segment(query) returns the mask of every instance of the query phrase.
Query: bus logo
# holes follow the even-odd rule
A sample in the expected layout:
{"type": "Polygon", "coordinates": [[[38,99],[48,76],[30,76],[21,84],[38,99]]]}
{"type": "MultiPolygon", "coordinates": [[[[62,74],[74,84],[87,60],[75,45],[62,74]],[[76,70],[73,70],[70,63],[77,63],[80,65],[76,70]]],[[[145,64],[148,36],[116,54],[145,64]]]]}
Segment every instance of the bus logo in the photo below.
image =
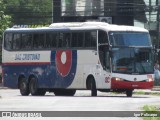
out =
{"type": "Polygon", "coordinates": [[[64,50],[58,50],[56,53],[56,68],[60,75],[64,77],[68,75],[71,69],[72,63],[72,51],[70,50],[62,51],[64,50]]]}

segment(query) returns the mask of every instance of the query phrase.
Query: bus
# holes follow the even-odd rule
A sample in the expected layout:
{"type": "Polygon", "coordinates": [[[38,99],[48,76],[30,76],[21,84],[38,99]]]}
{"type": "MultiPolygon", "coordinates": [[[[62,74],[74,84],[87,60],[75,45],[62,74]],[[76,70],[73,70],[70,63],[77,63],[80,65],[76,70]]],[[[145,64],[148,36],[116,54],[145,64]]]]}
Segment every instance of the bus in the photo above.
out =
{"type": "Polygon", "coordinates": [[[153,87],[154,79],[154,62],[153,49],[149,33],[146,29],[131,26],[117,25],[100,22],[76,22],[74,23],[52,23],[49,27],[33,28],[8,28],[4,33],[2,51],[2,59],[3,85],[10,88],[19,89],[22,96],[26,96],[30,94],[34,96],[36,95],[43,96],[47,92],[54,92],[55,95],[74,96],[76,90],[91,90],[91,96],[97,96],[97,91],[106,92],[125,92],[127,97],[132,97],[133,91],[135,89],[150,89],[153,87]]]}

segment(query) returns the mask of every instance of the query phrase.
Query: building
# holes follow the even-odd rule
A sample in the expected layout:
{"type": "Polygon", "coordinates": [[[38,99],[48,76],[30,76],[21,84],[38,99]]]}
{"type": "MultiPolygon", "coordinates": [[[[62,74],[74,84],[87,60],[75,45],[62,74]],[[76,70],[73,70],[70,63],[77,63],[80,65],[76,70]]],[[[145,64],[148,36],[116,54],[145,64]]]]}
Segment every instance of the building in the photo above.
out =
{"type": "Polygon", "coordinates": [[[153,43],[158,49],[159,47],[159,19],[159,11],[160,9],[159,4],[160,0],[110,0],[53,0],[53,22],[71,22],[92,21],[103,21],[108,22],[113,24],[126,25],[131,25],[143,27],[149,30],[152,38],[153,43]]]}

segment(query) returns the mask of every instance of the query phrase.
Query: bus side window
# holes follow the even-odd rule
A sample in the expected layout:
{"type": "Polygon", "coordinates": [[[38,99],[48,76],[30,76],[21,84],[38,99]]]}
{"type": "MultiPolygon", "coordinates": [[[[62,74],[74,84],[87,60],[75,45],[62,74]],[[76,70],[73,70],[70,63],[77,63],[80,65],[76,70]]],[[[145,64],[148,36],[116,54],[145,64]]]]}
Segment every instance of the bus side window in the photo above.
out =
{"type": "Polygon", "coordinates": [[[57,47],[57,43],[59,35],[56,33],[55,33],[52,35],[53,39],[52,37],[52,41],[51,44],[52,42],[52,47],[55,48],[57,47]]]}
{"type": "Polygon", "coordinates": [[[77,47],[83,47],[84,36],[84,32],[73,32],[72,34],[71,47],[74,47],[72,48],[77,47]]]}
{"type": "Polygon", "coordinates": [[[7,33],[5,34],[4,45],[5,49],[10,50],[12,49],[12,33],[7,33]]]}
{"type": "Polygon", "coordinates": [[[91,39],[90,32],[85,32],[85,47],[91,47],[91,39]]]}
{"type": "Polygon", "coordinates": [[[79,32],[77,38],[78,36],[77,41],[78,45],[76,46],[80,47],[83,47],[84,45],[84,32],[79,32]]]}
{"type": "Polygon", "coordinates": [[[92,31],[91,34],[91,47],[96,47],[97,39],[97,31],[92,31]]]}
{"type": "Polygon", "coordinates": [[[47,49],[52,48],[52,41],[53,37],[51,36],[54,36],[50,33],[47,33],[46,35],[46,39],[45,48],[49,48],[47,49]]]}
{"type": "Polygon", "coordinates": [[[47,33],[46,36],[46,41],[45,45],[46,43],[45,47],[49,49],[50,48],[56,48],[57,44],[57,40],[58,34],[56,33],[47,33]]]}
{"type": "Polygon", "coordinates": [[[72,34],[71,47],[75,48],[73,47],[78,47],[78,33],[74,33],[74,31],[72,34]]]}
{"type": "Polygon", "coordinates": [[[85,47],[96,47],[97,33],[96,31],[89,31],[85,32],[85,47]]]}
{"type": "Polygon", "coordinates": [[[13,33],[13,42],[12,40],[13,44],[13,50],[19,50],[21,47],[21,34],[19,34],[15,33],[14,35],[13,33]]]}
{"type": "Polygon", "coordinates": [[[70,33],[64,33],[63,36],[63,47],[70,47],[71,35],[70,33]]]}
{"type": "Polygon", "coordinates": [[[39,42],[38,47],[39,49],[43,49],[45,46],[44,42],[45,44],[45,34],[43,33],[41,34],[39,34],[39,42]]]}
{"type": "Polygon", "coordinates": [[[22,34],[22,47],[21,48],[26,50],[30,50],[32,47],[32,34],[22,34]]]}
{"type": "Polygon", "coordinates": [[[62,47],[63,43],[63,33],[59,33],[57,38],[58,40],[58,46],[59,48],[62,47]]]}
{"type": "Polygon", "coordinates": [[[38,46],[39,42],[38,44],[39,40],[39,34],[33,34],[33,47],[34,49],[38,49],[38,46]]]}

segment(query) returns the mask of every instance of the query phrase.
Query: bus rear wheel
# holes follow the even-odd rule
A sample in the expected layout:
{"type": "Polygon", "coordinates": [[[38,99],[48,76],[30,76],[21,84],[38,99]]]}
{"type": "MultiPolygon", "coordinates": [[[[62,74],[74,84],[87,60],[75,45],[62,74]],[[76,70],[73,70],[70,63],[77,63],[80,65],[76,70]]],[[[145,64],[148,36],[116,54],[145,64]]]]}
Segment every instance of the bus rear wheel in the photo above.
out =
{"type": "Polygon", "coordinates": [[[46,92],[44,89],[40,89],[38,88],[38,84],[36,78],[32,77],[29,83],[29,89],[32,96],[44,96],[46,92]]]}
{"type": "Polygon", "coordinates": [[[30,94],[29,87],[25,79],[26,78],[21,78],[19,85],[20,92],[22,96],[28,96],[30,94]]]}

